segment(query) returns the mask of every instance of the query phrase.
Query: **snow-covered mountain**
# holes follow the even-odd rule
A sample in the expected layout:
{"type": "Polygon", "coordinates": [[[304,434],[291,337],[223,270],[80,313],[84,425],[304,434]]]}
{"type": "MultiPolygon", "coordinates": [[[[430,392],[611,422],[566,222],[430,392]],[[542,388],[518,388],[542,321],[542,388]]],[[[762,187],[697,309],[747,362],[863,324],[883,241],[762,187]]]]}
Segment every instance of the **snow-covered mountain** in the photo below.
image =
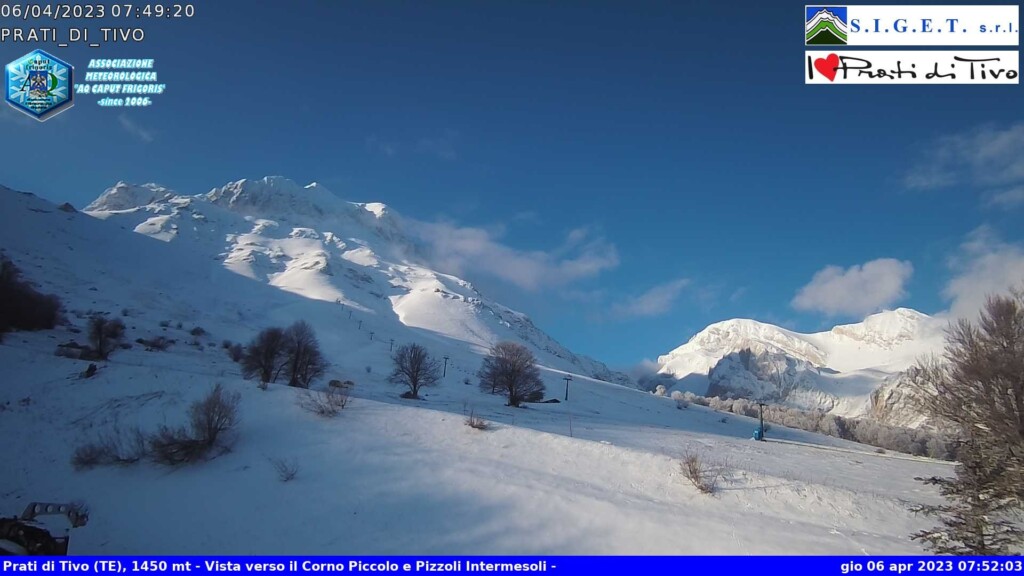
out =
{"type": "MultiPolygon", "coordinates": [[[[0,457],[11,472],[0,475],[0,515],[16,514],[32,501],[87,503],[91,522],[72,533],[71,553],[378,555],[809,554],[919,555],[921,546],[905,537],[932,522],[909,511],[908,504],[939,504],[938,493],[913,478],[951,474],[949,464],[891,454],[829,436],[773,425],[771,442],[750,441],[755,420],[694,405],[682,411],[672,400],[575,373],[568,401],[511,409],[503,398],[463,384],[481,364],[478,341],[525,332],[535,347],[550,345],[525,318],[485,300],[458,280],[417,264],[415,239],[403,238],[401,220],[382,206],[339,203],[327,219],[319,216],[330,207],[311,196],[257,195],[286,181],[234,184],[213,198],[181,196],[156,187],[120,186],[90,207],[96,217],[0,187],[0,248],[39,290],[60,296],[66,319],[52,330],[6,333],[0,351],[0,457]],[[241,398],[230,452],[174,471],[150,462],[78,471],[71,463],[76,449],[107,438],[187,423],[189,406],[207,395],[215,384],[241,398]],[[308,412],[306,391],[278,384],[263,390],[245,379],[223,348],[225,341],[246,342],[267,325],[283,326],[302,318],[313,326],[331,366],[325,379],[353,380],[352,401],[335,419],[308,412]],[[389,380],[391,340],[424,343],[436,356],[448,356],[447,375],[418,401],[404,399],[389,380]],[[100,313],[124,320],[127,341],[88,375],[90,361],[54,356],[55,348],[70,341],[85,342],[88,320],[100,313]],[[709,499],[680,474],[680,458],[699,453],[712,464],[729,463],[721,493],[709,499]],[[761,529],[736,536],[754,509],[761,529]],[[464,425],[469,414],[488,421],[486,433],[464,425]],[[172,344],[159,352],[144,342],[162,336],[172,344]],[[298,471],[294,480],[281,478],[280,463],[298,471]],[[120,210],[102,209],[116,195],[120,210]],[[138,227],[167,241],[134,232],[138,227]]],[[[538,352],[549,396],[563,397],[563,371],[572,371],[572,359],[538,352]]]]}
{"type": "Polygon", "coordinates": [[[806,409],[818,409],[849,417],[874,416],[894,424],[916,425],[921,422],[914,411],[906,409],[905,372],[922,354],[941,351],[944,322],[911,309],[900,308],[871,315],[862,322],[837,326],[826,332],[803,334],[758,321],[743,319],[729,320],[710,325],[683,345],[658,359],[659,374],[677,381],[676,388],[711,395],[731,395],[786,404],[806,409]]]}
{"type": "Polygon", "coordinates": [[[85,208],[86,214],[126,226],[141,234],[185,247],[201,260],[215,259],[235,273],[311,299],[337,303],[368,317],[368,330],[407,327],[459,341],[481,352],[499,340],[518,340],[531,347],[544,365],[630,386],[629,376],[609,370],[604,364],[566,349],[532,323],[529,317],[485,298],[466,280],[431,269],[426,249],[416,237],[407,233],[402,217],[385,204],[347,202],[316,182],[305,187],[283,177],[268,177],[256,180],[240,180],[198,195],[183,195],[154,184],[137,186],[122,182],[109,189],[85,208]]]}

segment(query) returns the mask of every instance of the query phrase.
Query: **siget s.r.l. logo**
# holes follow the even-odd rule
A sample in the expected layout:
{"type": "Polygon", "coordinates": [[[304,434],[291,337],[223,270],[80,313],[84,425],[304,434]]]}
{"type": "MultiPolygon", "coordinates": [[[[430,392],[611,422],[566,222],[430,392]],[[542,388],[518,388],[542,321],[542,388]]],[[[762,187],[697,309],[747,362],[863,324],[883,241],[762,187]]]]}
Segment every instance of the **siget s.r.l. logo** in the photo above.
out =
{"type": "Polygon", "coordinates": [[[35,50],[7,64],[5,68],[5,99],[10,106],[40,121],[44,121],[73,106],[74,89],[73,66],[42,50],[35,50]]]}
{"type": "Polygon", "coordinates": [[[805,45],[821,45],[832,46],[848,44],[847,8],[843,6],[805,6],[805,45]]]}

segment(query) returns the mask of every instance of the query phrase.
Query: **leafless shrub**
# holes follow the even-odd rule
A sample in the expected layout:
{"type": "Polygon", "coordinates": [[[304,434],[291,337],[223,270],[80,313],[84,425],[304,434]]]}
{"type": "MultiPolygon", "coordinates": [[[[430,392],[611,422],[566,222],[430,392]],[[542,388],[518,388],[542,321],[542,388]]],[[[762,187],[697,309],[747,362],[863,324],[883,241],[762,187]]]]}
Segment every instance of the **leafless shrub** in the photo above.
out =
{"type": "Polygon", "coordinates": [[[152,434],[148,439],[150,457],[154,462],[170,466],[175,466],[197,462],[207,454],[208,448],[200,441],[191,435],[189,430],[184,427],[177,427],[161,426],[158,431],[152,434]]]}
{"type": "Polygon", "coordinates": [[[136,343],[143,345],[147,351],[166,351],[171,345],[172,341],[162,336],[157,336],[149,339],[143,338],[137,338],[136,343]]]}
{"type": "Polygon", "coordinates": [[[136,463],[145,457],[147,448],[147,442],[144,434],[136,427],[123,431],[116,427],[109,432],[100,435],[92,441],[79,446],[73,452],[71,463],[76,470],[87,470],[98,466],[117,465],[127,465],[136,463]]]}
{"type": "Polygon", "coordinates": [[[481,417],[476,416],[474,412],[471,411],[465,422],[466,425],[472,428],[479,430],[487,430],[489,427],[489,423],[481,417]]]}
{"type": "Polygon", "coordinates": [[[158,463],[173,466],[195,462],[205,458],[223,439],[224,435],[234,428],[238,421],[238,405],[240,398],[238,394],[225,392],[219,383],[205,398],[192,404],[189,411],[189,426],[175,428],[163,426],[149,438],[150,457],[158,463]]]}
{"type": "Polygon", "coordinates": [[[297,476],[299,469],[297,461],[293,460],[286,460],[277,458],[273,458],[269,460],[277,473],[278,477],[281,482],[288,482],[295,479],[297,476]]]}
{"type": "Polygon", "coordinates": [[[325,392],[307,391],[299,396],[298,402],[299,406],[311,413],[324,417],[333,417],[339,414],[347,405],[349,401],[349,396],[345,391],[339,388],[328,388],[325,392]]]}
{"type": "Polygon", "coordinates": [[[697,452],[687,452],[680,463],[683,474],[698,490],[705,494],[713,494],[717,491],[719,482],[725,475],[725,465],[711,462],[704,456],[697,452]]]}
{"type": "Polygon", "coordinates": [[[58,345],[55,352],[56,356],[60,357],[87,360],[97,359],[92,349],[87,346],[78,344],[72,340],[67,343],[58,345]]]}
{"type": "Polygon", "coordinates": [[[96,315],[91,318],[89,322],[88,333],[89,339],[93,350],[99,359],[106,360],[110,354],[117,346],[123,337],[126,329],[125,325],[121,319],[117,318],[111,320],[101,315],[96,315]]]}

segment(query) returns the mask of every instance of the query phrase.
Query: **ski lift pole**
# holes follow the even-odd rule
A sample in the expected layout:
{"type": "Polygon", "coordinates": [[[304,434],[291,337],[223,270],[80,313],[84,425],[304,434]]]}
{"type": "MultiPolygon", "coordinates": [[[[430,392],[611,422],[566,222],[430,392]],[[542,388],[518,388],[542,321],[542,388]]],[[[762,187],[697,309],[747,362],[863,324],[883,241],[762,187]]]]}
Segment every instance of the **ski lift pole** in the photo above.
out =
{"type": "Polygon", "coordinates": [[[759,410],[759,426],[755,433],[755,440],[765,441],[765,435],[763,414],[764,408],[766,404],[762,402],[758,402],[759,410]]]}

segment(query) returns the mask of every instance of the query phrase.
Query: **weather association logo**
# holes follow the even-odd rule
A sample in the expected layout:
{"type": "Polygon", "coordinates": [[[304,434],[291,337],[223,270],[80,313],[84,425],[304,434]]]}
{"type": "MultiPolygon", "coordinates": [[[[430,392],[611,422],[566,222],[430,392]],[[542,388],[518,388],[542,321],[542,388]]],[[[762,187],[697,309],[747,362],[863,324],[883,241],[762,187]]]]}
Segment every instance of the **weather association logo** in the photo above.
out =
{"type": "Polygon", "coordinates": [[[73,66],[41,50],[36,50],[7,64],[5,71],[6,101],[14,108],[40,121],[44,121],[73,106],[73,66]]]}
{"type": "Polygon", "coordinates": [[[805,45],[848,45],[847,7],[815,6],[806,6],[805,45]]]}

